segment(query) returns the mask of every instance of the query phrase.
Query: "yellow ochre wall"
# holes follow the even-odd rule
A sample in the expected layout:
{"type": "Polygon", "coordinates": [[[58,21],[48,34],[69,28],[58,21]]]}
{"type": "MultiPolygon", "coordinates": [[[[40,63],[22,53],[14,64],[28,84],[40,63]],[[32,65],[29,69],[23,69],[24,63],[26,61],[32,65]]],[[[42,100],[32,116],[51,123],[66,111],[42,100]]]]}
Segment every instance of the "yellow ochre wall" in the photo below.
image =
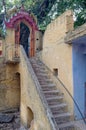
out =
{"type": "MultiPolygon", "coordinates": [[[[43,38],[43,45],[42,58],[43,62],[52,70],[53,73],[53,69],[56,68],[58,69],[58,76],[60,79],[64,84],[72,95],[73,95],[73,87],[72,70],[72,46],[67,44],[65,44],[64,39],[66,35],[66,33],[72,30],[73,30],[73,15],[72,11],[69,10],[67,11],[63,14],[53,21],[48,25],[43,38]]],[[[69,104],[72,105],[72,101],[71,103],[70,100],[67,96],[66,94],[66,99],[69,104]]],[[[63,88],[63,93],[65,93],[64,89],[63,88]]]]}
{"type": "Polygon", "coordinates": [[[21,110],[21,120],[23,125],[27,127],[28,123],[28,119],[27,108],[30,108],[32,110],[33,114],[33,119],[30,125],[30,130],[52,130],[52,128],[49,121],[47,117],[48,115],[46,113],[40,98],[35,85],[34,82],[35,78],[33,81],[31,74],[29,70],[31,68],[29,68],[27,63],[28,59],[26,60],[24,55],[21,51],[20,56],[21,60],[20,67],[21,83],[21,108],[20,106],[21,110]]]}
{"type": "Polygon", "coordinates": [[[15,108],[19,108],[20,106],[20,77],[21,76],[17,75],[18,69],[19,69],[18,64],[12,63],[14,64],[6,64],[8,59],[9,62],[9,60],[12,61],[13,52],[15,41],[15,33],[14,29],[7,29],[7,34],[5,39],[2,39],[3,44],[2,49],[3,47],[2,57],[0,57],[0,111],[1,111],[13,108],[13,109],[15,108]]]}
{"type": "Polygon", "coordinates": [[[43,44],[43,35],[41,31],[35,31],[35,46],[36,52],[42,50],[43,44]]]}
{"type": "Polygon", "coordinates": [[[20,89],[21,91],[20,86],[20,77],[21,76],[17,75],[18,69],[18,65],[7,65],[4,63],[3,65],[1,62],[0,67],[0,111],[6,110],[9,109],[13,108],[11,109],[17,108],[17,110],[20,106],[20,89]]]}

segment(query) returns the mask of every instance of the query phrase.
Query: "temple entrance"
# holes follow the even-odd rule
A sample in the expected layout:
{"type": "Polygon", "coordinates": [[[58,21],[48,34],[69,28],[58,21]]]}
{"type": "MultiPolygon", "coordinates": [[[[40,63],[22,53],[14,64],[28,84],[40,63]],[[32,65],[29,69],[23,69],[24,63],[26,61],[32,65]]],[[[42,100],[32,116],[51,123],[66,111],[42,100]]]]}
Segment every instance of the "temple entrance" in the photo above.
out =
{"type": "Polygon", "coordinates": [[[25,25],[22,21],[20,24],[20,43],[23,47],[25,51],[27,56],[29,57],[30,49],[29,50],[30,46],[30,30],[27,25],[25,25]]]}

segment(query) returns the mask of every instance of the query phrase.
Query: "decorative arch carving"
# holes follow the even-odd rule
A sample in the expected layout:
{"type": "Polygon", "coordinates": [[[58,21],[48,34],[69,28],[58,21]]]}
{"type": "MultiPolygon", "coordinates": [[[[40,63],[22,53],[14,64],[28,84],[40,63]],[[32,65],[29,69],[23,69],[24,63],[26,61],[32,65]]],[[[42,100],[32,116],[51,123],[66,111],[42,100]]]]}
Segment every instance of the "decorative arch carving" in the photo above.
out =
{"type": "MultiPolygon", "coordinates": [[[[27,26],[30,30],[30,55],[29,53],[30,57],[31,57],[35,55],[35,31],[39,29],[38,28],[36,22],[33,17],[29,16],[31,15],[29,14],[28,13],[24,11],[20,11],[19,13],[15,14],[15,16],[14,16],[7,22],[6,23],[6,27],[12,29],[10,28],[14,28],[15,29],[15,35],[17,36],[18,33],[18,35],[20,34],[16,31],[16,25],[21,23],[22,22],[27,25],[27,26]],[[16,33],[17,32],[17,34],[16,33]]],[[[17,40],[18,42],[18,39],[17,40]]]]}

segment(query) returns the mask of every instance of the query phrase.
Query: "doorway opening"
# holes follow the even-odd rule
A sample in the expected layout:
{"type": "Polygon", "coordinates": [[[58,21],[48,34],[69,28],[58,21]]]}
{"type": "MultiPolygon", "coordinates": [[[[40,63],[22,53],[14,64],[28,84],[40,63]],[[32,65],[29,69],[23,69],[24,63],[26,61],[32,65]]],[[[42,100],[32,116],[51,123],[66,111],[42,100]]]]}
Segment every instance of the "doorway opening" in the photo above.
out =
{"type": "Polygon", "coordinates": [[[32,111],[28,106],[27,108],[27,127],[30,128],[31,126],[31,122],[33,121],[34,117],[34,115],[32,111]]]}
{"type": "Polygon", "coordinates": [[[30,49],[29,50],[30,46],[30,30],[27,25],[25,25],[22,21],[20,24],[20,43],[23,47],[25,51],[27,56],[29,57],[30,49]]]}

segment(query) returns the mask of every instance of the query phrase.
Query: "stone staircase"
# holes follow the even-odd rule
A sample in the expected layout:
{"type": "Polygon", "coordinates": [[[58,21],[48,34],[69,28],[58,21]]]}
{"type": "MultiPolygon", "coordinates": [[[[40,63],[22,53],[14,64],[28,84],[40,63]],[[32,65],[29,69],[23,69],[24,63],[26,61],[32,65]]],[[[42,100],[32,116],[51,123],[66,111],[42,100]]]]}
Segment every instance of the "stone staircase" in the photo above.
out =
{"type": "Polygon", "coordinates": [[[72,114],[68,112],[67,105],[63,100],[64,98],[63,94],[58,90],[57,90],[56,86],[50,78],[47,72],[43,63],[37,59],[35,58],[31,58],[33,59],[30,59],[31,64],[34,71],[37,77],[41,87],[42,93],[43,93],[49,107],[51,112],[52,112],[53,118],[55,121],[59,130],[77,130],[77,128],[75,128],[73,121],[72,123],[73,119],[73,115],[70,115],[72,114]]]}

